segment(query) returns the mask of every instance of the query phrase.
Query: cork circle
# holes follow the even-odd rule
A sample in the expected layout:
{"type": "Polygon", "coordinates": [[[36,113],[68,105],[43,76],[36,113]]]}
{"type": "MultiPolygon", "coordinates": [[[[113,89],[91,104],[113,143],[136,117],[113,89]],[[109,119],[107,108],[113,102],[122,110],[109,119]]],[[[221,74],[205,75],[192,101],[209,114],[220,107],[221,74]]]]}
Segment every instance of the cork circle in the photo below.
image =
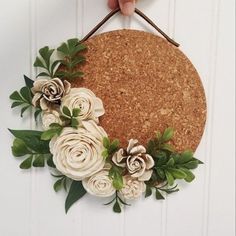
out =
{"type": "Polygon", "coordinates": [[[173,144],[178,151],[186,149],[196,150],[202,136],[204,130],[206,118],[206,100],[204,90],[199,76],[196,70],[188,58],[177,48],[162,38],[153,34],[141,31],[133,30],[117,30],[98,35],[91,38],[84,43],[89,47],[85,53],[86,59],[86,63],[78,68],[86,74],[83,80],[77,80],[72,83],[72,87],[85,87],[91,89],[96,95],[102,99],[106,113],[100,120],[100,124],[106,131],[111,139],[118,138],[122,146],[126,146],[129,139],[134,138],[138,139],[141,144],[145,145],[155,134],[157,130],[163,131],[167,127],[173,127],[175,130],[175,136],[173,140],[173,144]]]}

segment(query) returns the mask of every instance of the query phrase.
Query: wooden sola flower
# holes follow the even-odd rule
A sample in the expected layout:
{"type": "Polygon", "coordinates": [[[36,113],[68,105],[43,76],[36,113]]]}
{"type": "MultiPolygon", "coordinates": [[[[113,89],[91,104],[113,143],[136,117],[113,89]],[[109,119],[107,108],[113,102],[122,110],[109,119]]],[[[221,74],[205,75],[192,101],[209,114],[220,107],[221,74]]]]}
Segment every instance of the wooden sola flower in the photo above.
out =
{"type": "MultiPolygon", "coordinates": [[[[21,169],[45,167],[46,163],[51,173],[56,180],[54,186],[56,192],[63,189],[67,192],[65,207],[66,213],[72,205],[86,194],[90,194],[104,199],[105,205],[113,204],[113,211],[119,213],[122,209],[122,205],[129,205],[135,200],[142,196],[149,197],[154,193],[157,200],[164,199],[166,194],[170,194],[179,191],[178,187],[175,181],[180,179],[190,183],[195,177],[192,170],[198,167],[202,162],[194,157],[190,149],[185,150],[180,148],[182,130],[177,127],[171,128],[167,124],[177,124],[168,120],[174,108],[158,108],[165,116],[162,123],[159,116],[153,110],[148,114],[149,108],[138,106],[141,101],[140,97],[144,96],[147,100],[146,107],[151,103],[155,96],[149,100],[152,93],[143,94],[138,85],[133,86],[129,79],[132,73],[128,70],[121,69],[126,77],[122,84],[118,84],[120,73],[114,64],[114,70],[110,67],[105,68],[98,59],[92,43],[82,43],[77,39],[70,39],[55,50],[47,47],[41,48],[34,64],[39,72],[34,81],[24,75],[25,86],[18,91],[13,92],[9,98],[13,101],[12,108],[21,106],[21,117],[27,110],[32,111],[41,131],[27,130],[9,130],[15,138],[12,147],[12,152],[15,157],[24,158],[20,165],[21,169]],[[150,126],[155,119],[160,123],[160,132],[154,127],[146,143],[146,135],[150,133],[150,126]],[[117,94],[125,99],[114,100],[117,94]],[[125,126],[121,125],[126,122],[125,117],[131,121],[125,126]],[[100,77],[94,69],[103,71],[100,77]],[[97,62],[92,68],[89,63],[97,62]],[[128,97],[134,105],[129,105],[128,97]],[[86,54],[90,59],[86,63],[86,54]],[[91,89],[94,85],[96,92],[91,89]],[[178,138],[174,139],[174,132],[178,138]],[[110,86],[114,83],[114,89],[110,86]],[[85,71],[85,76],[81,70],[85,71]],[[127,132],[127,137],[123,134],[127,132]],[[117,139],[113,137],[117,134],[117,139]],[[176,143],[178,148],[175,150],[176,143]]],[[[145,67],[140,67],[144,72],[143,77],[153,76],[152,71],[145,73],[145,67]]],[[[109,56],[105,48],[104,58],[105,62],[109,56]]],[[[165,78],[161,75],[160,89],[165,78]]],[[[184,96],[189,96],[190,92],[185,89],[184,96]]],[[[191,135],[191,131],[185,130],[185,135],[191,135]]],[[[170,94],[175,97],[174,89],[170,94]]],[[[115,38],[120,33],[114,32],[115,38]]],[[[157,97],[158,103],[162,97],[157,97]]],[[[180,112],[178,109],[175,119],[180,112]]],[[[192,147],[188,143],[185,147],[192,147]]],[[[151,92],[154,86],[149,88],[151,92]]]]}

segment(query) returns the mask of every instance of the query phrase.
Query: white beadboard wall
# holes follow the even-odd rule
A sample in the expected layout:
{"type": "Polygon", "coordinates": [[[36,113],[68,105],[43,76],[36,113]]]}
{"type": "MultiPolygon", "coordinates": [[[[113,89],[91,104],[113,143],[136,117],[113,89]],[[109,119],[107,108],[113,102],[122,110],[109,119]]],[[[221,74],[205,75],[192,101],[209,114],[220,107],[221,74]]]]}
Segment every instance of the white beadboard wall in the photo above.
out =
{"type": "MultiPolygon", "coordinates": [[[[72,207],[67,216],[64,212],[65,193],[55,194],[52,188],[54,179],[50,175],[46,169],[34,169],[30,171],[23,171],[18,168],[19,162],[12,157],[10,147],[13,139],[6,128],[26,129],[35,127],[31,119],[19,119],[18,112],[10,110],[9,93],[23,85],[22,77],[23,73],[34,78],[35,72],[32,66],[35,57],[39,48],[46,45],[54,47],[69,38],[83,36],[110,11],[106,6],[106,0],[0,0],[0,72],[1,76],[0,93],[0,145],[1,149],[0,162],[0,236],[7,236],[90,236],[97,235],[110,236],[141,236],[145,235],[166,236],[235,236],[235,230],[235,124],[235,44],[235,0],[142,0],[138,1],[138,7],[172,37],[181,44],[181,48],[192,61],[200,73],[206,91],[208,106],[208,120],[205,134],[195,155],[206,164],[195,171],[197,178],[191,185],[181,184],[181,191],[168,197],[167,201],[158,201],[151,199],[137,201],[132,207],[126,209],[120,214],[114,214],[110,207],[103,206],[104,201],[89,196],[85,197],[72,207]]],[[[140,29],[156,33],[145,23],[136,16],[132,17],[126,17],[116,16],[100,30],[100,32],[123,28],[140,29]]]]}

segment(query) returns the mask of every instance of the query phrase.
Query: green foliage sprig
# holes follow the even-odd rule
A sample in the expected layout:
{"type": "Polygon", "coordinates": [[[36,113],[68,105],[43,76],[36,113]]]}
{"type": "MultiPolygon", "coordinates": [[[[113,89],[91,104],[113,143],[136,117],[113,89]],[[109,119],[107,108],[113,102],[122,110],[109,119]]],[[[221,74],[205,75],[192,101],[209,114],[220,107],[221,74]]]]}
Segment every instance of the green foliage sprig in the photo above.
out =
{"type": "Polygon", "coordinates": [[[176,152],[173,147],[173,146],[168,143],[173,137],[175,131],[171,128],[167,128],[162,135],[159,131],[155,138],[149,141],[147,148],[147,153],[151,155],[155,162],[155,166],[153,170],[153,174],[150,180],[146,184],[153,187],[158,183],[167,181],[169,186],[173,186],[176,179],[182,179],[187,182],[191,182],[195,177],[191,170],[197,168],[199,164],[203,164],[201,161],[193,157],[193,153],[191,150],[187,150],[181,153],[176,152]]]}
{"type": "Polygon", "coordinates": [[[114,203],[113,207],[113,211],[116,213],[121,213],[122,209],[121,211],[121,205],[130,206],[130,204],[128,204],[124,201],[123,201],[121,197],[119,195],[117,190],[115,193],[115,197],[109,202],[103,205],[109,205],[113,203],[114,203]]]}
{"type": "Polygon", "coordinates": [[[44,167],[45,165],[45,161],[47,161],[48,166],[55,168],[55,166],[52,160],[52,156],[49,149],[49,142],[47,141],[41,140],[41,138],[42,132],[38,131],[20,130],[10,130],[10,131],[15,137],[12,148],[12,152],[15,157],[23,157],[27,156],[25,160],[20,164],[20,168],[23,169],[28,169],[32,167],[32,166],[37,167],[44,167]]]}
{"type": "Polygon", "coordinates": [[[39,77],[41,76],[53,78],[55,77],[56,70],[61,61],[62,60],[56,60],[53,62],[51,62],[51,58],[55,50],[53,49],[49,49],[49,47],[47,46],[45,47],[44,47],[39,50],[39,55],[41,56],[37,56],[35,61],[34,63],[34,67],[37,67],[43,69],[43,72],[41,72],[36,76],[39,77]]]}
{"type": "Polygon", "coordinates": [[[33,81],[25,75],[24,74],[25,86],[21,88],[19,92],[18,91],[14,91],[10,96],[10,99],[14,101],[13,102],[10,108],[21,107],[21,111],[20,113],[22,118],[26,110],[30,110],[32,109],[34,110],[34,114],[35,120],[36,120],[38,116],[42,111],[40,108],[36,108],[32,105],[32,101],[33,95],[31,89],[33,86],[33,81]]]}
{"type": "Polygon", "coordinates": [[[61,118],[68,124],[68,126],[75,128],[77,128],[78,127],[79,123],[77,118],[79,117],[81,111],[80,108],[74,108],[71,113],[68,107],[64,106],[62,109],[62,113],[63,113],[61,118]]]}
{"type": "Polygon", "coordinates": [[[79,77],[83,77],[84,73],[75,69],[77,68],[78,64],[80,64],[85,61],[85,57],[79,54],[82,52],[87,48],[84,44],[81,44],[77,38],[75,38],[67,40],[67,42],[62,44],[61,46],[57,48],[57,52],[58,51],[63,54],[63,58],[60,62],[65,68],[65,70],[61,70],[57,71],[56,76],[60,78],[65,78],[71,80],[79,77]]]}

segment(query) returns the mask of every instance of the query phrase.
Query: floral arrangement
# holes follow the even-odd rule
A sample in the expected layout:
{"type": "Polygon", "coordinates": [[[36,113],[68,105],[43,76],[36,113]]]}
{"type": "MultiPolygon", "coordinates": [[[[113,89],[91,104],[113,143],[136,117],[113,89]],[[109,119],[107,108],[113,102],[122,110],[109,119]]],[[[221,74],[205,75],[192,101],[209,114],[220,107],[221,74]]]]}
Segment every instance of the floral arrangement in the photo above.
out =
{"type": "Polygon", "coordinates": [[[39,73],[34,81],[24,75],[25,86],[18,91],[13,92],[9,98],[13,100],[12,108],[21,107],[21,117],[28,110],[31,115],[33,111],[36,123],[40,126],[40,130],[9,130],[15,137],[12,148],[13,156],[25,158],[20,165],[20,169],[28,169],[32,167],[41,168],[47,163],[48,167],[56,181],[53,187],[56,192],[63,189],[68,193],[65,203],[66,213],[73,204],[87,193],[99,197],[108,198],[106,205],[113,204],[114,212],[120,213],[123,205],[130,205],[130,201],[140,198],[144,194],[147,198],[154,193],[157,200],[164,199],[165,195],[180,191],[174,181],[180,179],[191,182],[195,177],[191,170],[203,163],[192,156],[193,152],[189,150],[180,153],[176,152],[170,142],[174,134],[174,130],[170,127],[165,129],[163,133],[158,132],[146,145],[139,144],[138,140],[132,139],[128,141],[127,147],[120,147],[119,140],[110,140],[106,132],[99,124],[99,118],[105,114],[102,100],[95,95],[92,91],[86,88],[71,88],[70,80],[83,78],[83,73],[77,70],[77,66],[86,60],[82,53],[87,48],[77,39],[70,39],[55,50],[45,47],[39,50],[39,55],[36,59],[34,65],[39,73]]]}

